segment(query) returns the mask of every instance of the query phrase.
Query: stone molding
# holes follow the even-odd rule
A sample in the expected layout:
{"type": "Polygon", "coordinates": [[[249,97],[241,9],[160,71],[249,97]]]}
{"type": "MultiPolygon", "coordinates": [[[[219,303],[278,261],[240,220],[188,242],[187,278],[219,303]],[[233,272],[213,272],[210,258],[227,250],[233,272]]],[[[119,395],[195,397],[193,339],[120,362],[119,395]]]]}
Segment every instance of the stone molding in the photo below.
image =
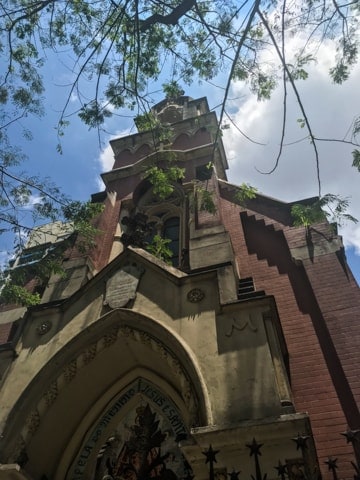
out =
{"type": "Polygon", "coordinates": [[[192,424],[197,424],[198,410],[198,402],[195,390],[185,370],[180,362],[172,352],[160,341],[145,331],[125,324],[111,328],[105,333],[95,342],[86,348],[81,350],[78,355],[65,365],[62,369],[58,377],[51,381],[41,395],[35,407],[31,410],[26,419],[22,430],[16,442],[16,445],[9,460],[11,462],[16,462],[24,453],[26,449],[26,445],[36,433],[46,413],[56,401],[63,388],[73,381],[80,369],[89,365],[101,351],[113,345],[121,338],[127,338],[133,341],[141,343],[155,352],[158,353],[179,380],[180,388],[180,394],[189,413],[192,424]]]}

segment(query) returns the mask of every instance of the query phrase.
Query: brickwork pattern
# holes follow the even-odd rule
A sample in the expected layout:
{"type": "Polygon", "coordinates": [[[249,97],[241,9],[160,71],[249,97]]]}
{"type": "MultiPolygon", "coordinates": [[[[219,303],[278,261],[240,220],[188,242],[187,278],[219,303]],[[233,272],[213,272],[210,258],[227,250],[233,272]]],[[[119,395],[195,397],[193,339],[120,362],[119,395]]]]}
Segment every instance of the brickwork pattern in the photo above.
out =
{"type": "Polygon", "coordinates": [[[10,323],[8,323],[0,325],[0,345],[2,345],[8,342],[11,333],[12,325],[14,324],[10,323]]]}
{"type": "MultiPolygon", "coordinates": [[[[241,277],[252,276],[257,290],[265,290],[267,294],[275,297],[289,353],[291,384],[296,411],[309,413],[323,477],[330,480],[331,476],[324,464],[330,454],[338,458],[339,472],[341,478],[352,478],[354,472],[349,462],[354,459],[352,448],[340,434],[347,429],[347,422],[324,357],[314,324],[321,320],[321,313],[304,268],[295,265],[291,258],[288,246],[283,233],[278,226],[271,225],[271,219],[258,219],[250,213],[223,198],[221,206],[225,228],[229,231],[238,263],[241,277]]],[[[323,284],[324,293],[332,286],[323,284]]],[[[283,225],[284,229],[290,228],[283,225]]],[[[332,257],[331,264],[335,261],[332,257]]]]}
{"type": "Polygon", "coordinates": [[[106,266],[109,260],[110,255],[114,240],[114,237],[119,220],[121,201],[117,198],[113,203],[108,197],[105,201],[104,210],[100,216],[96,224],[96,227],[100,232],[96,240],[96,247],[91,254],[91,259],[93,262],[96,270],[98,271],[106,266]]]}

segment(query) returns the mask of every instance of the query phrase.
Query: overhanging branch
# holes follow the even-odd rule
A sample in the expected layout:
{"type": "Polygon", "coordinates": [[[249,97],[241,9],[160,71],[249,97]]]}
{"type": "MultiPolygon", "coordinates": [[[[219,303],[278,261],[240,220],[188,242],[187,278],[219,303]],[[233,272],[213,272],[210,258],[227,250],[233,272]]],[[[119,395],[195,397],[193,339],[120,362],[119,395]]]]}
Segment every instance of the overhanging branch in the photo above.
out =
{"type": "Polygon", "coordinates": [[[157,23],[168,25],[176,25],[180,18],[193,8],[196,4],[196,0],[183,0],[180,4],[172,10],[172,12],[167,15],[162,15],[157,13],[152,15],[140,23],[140,31],[144,32],[152,26],[157,23]]]}

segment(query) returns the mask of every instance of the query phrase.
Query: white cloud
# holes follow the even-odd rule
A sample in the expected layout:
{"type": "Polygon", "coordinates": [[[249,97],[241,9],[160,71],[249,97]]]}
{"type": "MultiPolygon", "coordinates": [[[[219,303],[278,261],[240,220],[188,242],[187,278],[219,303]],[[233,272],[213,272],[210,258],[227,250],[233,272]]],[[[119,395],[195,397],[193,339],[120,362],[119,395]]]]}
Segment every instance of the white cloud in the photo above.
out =
{"type": "Polygon", "coordinates": [[[77,94],[73,91],[72,90],[70,97],[70,102],[73,103],[78,102],[79,99],[77,94]]]}
{"type": "MultiPolygon", "coordinates": [[[[288,116],[286,131],[285,146],[277,168],[272,175],[262,175],[256,171],[255,167],[262,171],[269,171],[274,165],[278,151],[281,131],[282,105],[282,92],[280,88],[275,91],[270,101],[258,102],[252,97],[244,97],[244,84],[238,82],[234,84],[232,96],[241,99],[230,104],[233,120],[243,132],[254,140],[267,144],[262,146],[249,142],[232,126],[224,132],[224,142],[230,166],[229,180],[234,183],[246,182],[258,188],[264,194],[288,201],[314,196],[318,194],[314,151],[308,139],[293,144],[308,135],[306,130],[300,128],[297,119],[303,117],[288,84],[289,95],[288,116]]],[[[310,75],[308,79],[297,83],[303,102],[315,135],[319,137],[343,139],[349,133],[349,129],[355,117],[360,114],[360,106],[355,95],[360,81],[360,65],[355,68],[349,81],[340,86],[332,84],[328,74],[329,69],[335,57],[335,47],[330,41],[319,50],[318,62],[310,68],[310,75]]],[[[319,142],[319,147],[322,194],[331,193],[349,197],[351,202],[349,212],[360,220],[360,176],[351,165],[354,146],[331,142],[319,142]]],[[[350,223],[340,229],[346,245],[355,247],[357,253],[360,254],[360,226],[350,223]]]]}
{"type": "Polygon", "coordinates": [[[341,228],[341,234],[342,234],[345,247],[353,247],[355,250],[356,255],[360,255],[360,226],[358,225],[349,225],[349,224],[341,228]]]}
{"type": "MultiPolygon", "coordinates": [[[[99,156],[96,162],[100,167],[100,172],[106,172],[110,171],[113,167],[114,163],[114,153],[109,142],[106,147],[101,151],[99,156]]],[[[131,133],[131,129],[127,128],[118,132],[109,138],[109,140],[126,136],[131,133]]],[[[97,182],[99,190],[104,190],[104,184],[101,178],[97,174],[97,182]]]]}

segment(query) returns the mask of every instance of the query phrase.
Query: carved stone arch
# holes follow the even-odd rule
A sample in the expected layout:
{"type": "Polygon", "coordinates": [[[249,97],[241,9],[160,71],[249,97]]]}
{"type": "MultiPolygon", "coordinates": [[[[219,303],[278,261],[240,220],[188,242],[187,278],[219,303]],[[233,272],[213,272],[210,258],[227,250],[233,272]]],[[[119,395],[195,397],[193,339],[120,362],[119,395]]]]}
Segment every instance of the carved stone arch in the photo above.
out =
{"type": "Polygon", "coordinates": [[[2,462],[15,463],[21,455],[29,458],[26,468],[36,478],[42,474],[52,478],[55,466],[59,463],[61,455],[77,430],[82,419],[89,413],[93,405],[115,385],[135,370],[147,367],[147,378],[161,378],[168,386],[167,390],[182,413],[185,423],[189,429],[194,425],[206,425],[211,423],[210,405],[205,384],[199,371],[195,357],[178,335],[160,323],[130,310],[120,309],[112,311],[100,318],[93,324],[75,335],[48,362],[34,378],[13,409],[4,432],[2,462]],[[43,455],[43,445],[47,444],[47,456],[43,455]]]}
{"type": "Polygon", "coordinates": [[[186,150],[192,148],[191,141],[191,133],[189,132],[181,132],[174,140],[172,146],[173,150],[186,150]]]}
{"type": "Polygon", "coordinates": [[[210,143],[212,142],[211,133],[206,126],[201,126],[200,128],[196,128],[196,130],[194,132],[194,136],[196,140],[197,143],[205,145],[205,144],[210,143]]]}
{"type": "Polygon", "coordinates": [[[164,238],[168,238],[170,241],[169,248],[172,252],[171,263],[176,267],[180,266],[185,267],[183,259],[183,252],[188,249],[187,241],[188,243],[186,197],[183,188],[180,184],[173,184],[173,193],[164,200],[159,200],[157,196],[153,194],[153,188],[149,181],[145,180],[138,185],[134,193],[133,200],[135,207],[132,214],[134,218],[137,213],[145,214],[147,223],[151,225],[151,233],[148,234],[146,241],[150,241],[153,236],[157,234],[164,238]]]}
{"type": "Polygon", "coordinates": [[[135,205],[139,210],[144,211],[148,208],[155,206],[167,204],[173,204],[177,205],[182,206],[185,200],[185,194],[183,189],[181,185],[176,183],[172,184],[173,191],[166,199],[166,201],[159,199],[154,195],[153,191],[153,187],[149,181],[145,180],[136,187],[133,196],[133,200],[135,205]]]}
{"type": "Polygon", "coordinates": [[[154,148],[153,145],[152,145],[148,143],[142,143],[142,144],[134,146],[133,151],[136,155],[136,157],[138,160],[147,156],[151,154],[152,153],[154,148]]]}
{"type": "Polygon", "coordinates": [[[185,194],[183,189],[181,185],[176,183],[173,184],[173,193],[168,197],[165,202],[156,197],[153,193],[153,187],[149,180],[145,179],[138,184],[134,190],[132,200],[135,207],[137,211],[142,211],[149,206],[160,205],[167,203],[182,205],[185,200],[185,194]]]}
{"type": "Polygon", "coordinates": [[[148,143],[144,143],[139,145],[137,144],[133,146],[129,145],[124,149],[119,152],[116,152],[115,158],[115,162],[113,167],[114,169],[123,167],[129,165],[131,165],[148,156],[152,153],[153,149],[148,143]]]}
{"type": "Polygon", "coordinates": [[[155,205],[151,206],[146,209],[146,213],[150,222],[155,221],[159,218],[159,214],[161,214],[162,221],[166,220],[171,217],[176,216],[183,217],[183,209],[179,206],[164,201],[161,205],[155,205]]]}
{"type": "Polygon", "coordinates": [[[167,434],[171,433],[173,448],[177,446],[178,442],[187,438],[190,434],[189,429],[185,424],[183,418],[183,413],[179,408],[181,401],[176,391],[171,389],[163,379],[152,372],[145,369],[135,369],[114,385],[99,401],[82,421],[78,432],[76,432],[64,452],[53,480],[72,480],[89,478],[101,449],[113,437],[119,426],[126,427],[129,422],[129,418],[134,417],[134,412],[148,407],[157,423],[167,424],[167,434]],[[75,439],[80,435],[82,440],[80,446],[75,439]]]}
{"type": "Polygon", "coordinates": [[[133,153],[130,148],[127,148],[115,154],[115,161],[113,167],[115,169],[122,167],[129,164],[131,162],[132,162],[133,157],[133,153]]]}
{"type": "Polygon", "coordinates": [[[179,130],[176,138],[173,143],[173,149],[183,151],[190,150],[199,146],[204,145],[211,144],[213,140],[210,132],[206,126],[200,126],[195,122],[190,129],[183,130],[179,130]]]}
{"type": "Polygon", "coordinates": [[[133,145],[127,144],[127,148],[120,152],[121,155],[126,152],[128,152],[132,154],[132,155],[136,153],[142,157],[149,155],[153,150],[152,144],[148,142],[140,142],[138,143],[134,143],[133,145]]]}

